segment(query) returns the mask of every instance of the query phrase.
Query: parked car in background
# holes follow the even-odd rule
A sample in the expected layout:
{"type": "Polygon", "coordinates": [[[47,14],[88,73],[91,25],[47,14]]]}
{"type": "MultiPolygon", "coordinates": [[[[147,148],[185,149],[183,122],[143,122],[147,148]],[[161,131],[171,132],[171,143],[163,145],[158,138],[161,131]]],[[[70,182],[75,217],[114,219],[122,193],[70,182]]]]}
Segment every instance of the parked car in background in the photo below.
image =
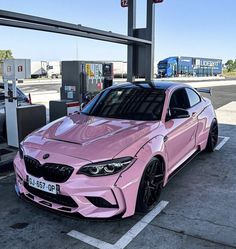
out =
{"type": "MultiPolygon", "coordinates": [[[[5,99],[4,84],[2,83],[0,83],[0,141],[2,141],[6,140],[6,135],[7,137],[6,130],[6,123],[5,106],[5,99]]],[[[29,99],[18,87],[17,90],[18,105],[29,104],[29,99]]],[[[12,92],[12,90],[9,86],[9,92],[12,92]]]]}
{"type": "Polygon", "coordinates": [[[87,104],[80,114],[75,114],[59,119],[32,133],[21,143],[19,152],[14,161],[16,180],[15,188],[18,195],[38,204],[51,209],[66,213],[76,214],[91,218],[129,217],[137,211],[148,212],[157,204],[162,189],[176,172],[202,150],[214,151],[218,137],[218,126],[215,112],[210,100],[201,96],[196,90],[184,84],[155,82],[123,83],[109,88],[95,96],[91,102],[87,104]]]}

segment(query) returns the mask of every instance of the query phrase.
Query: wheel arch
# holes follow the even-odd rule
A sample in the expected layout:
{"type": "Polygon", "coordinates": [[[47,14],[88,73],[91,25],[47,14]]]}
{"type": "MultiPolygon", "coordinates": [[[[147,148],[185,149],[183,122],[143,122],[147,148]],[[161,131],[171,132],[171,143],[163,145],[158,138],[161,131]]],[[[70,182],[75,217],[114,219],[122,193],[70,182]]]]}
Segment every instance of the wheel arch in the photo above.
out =
{"type": "Polygon", "coordinates": [[[164,157],[160,154],[158,154],[153,157],[156,158],[160,160],[162,164],[163,168],[164,178],[166,175],[166,163],[164,157]]]}
{"type": "Polygon", "coordinates": [[[132,167],[129,168],[125,171],[121,173],[116,183],[116,186],[121,189],[124,197],[126,207],[126,211],[122,217],[127,217],[133,215],[135,211],[137,196],[140,183],[142,176],[145,171],[146,167],[152,158],[157,158],[161,160],[163,164],[165,170],[164,175],[164,184],[165,186],[168,174],[167,169],[168,165],[167,156],[164,143],[163,136],[159,135],[149,140],[147,143],[146,143],[138,150],[134,156],[136,159],[135,165],[136,169],[132,167]],[[129,197],[132,196],[132,198],[129,197]]]}
{"type": "Polygon", "coordinates": [[[215,120],[218,122],[214,109],[212,105],[209,105],[199,114],[198,119],[198,126],[196,134],[196,146],[200,146],[201,151],[203,151],[206,147],[209,134],[211,125],[214,120],[215,120]]]}
{"type": "Polygon", "coordinates": [[[168,180],[168,166],[167,157],[165,157],[161,154],[158,154],[158,153],[153,157],[160,159],[163,165],[164,180],[163,185],[164,186],[167,184],[168,180]]]}
{"type": "Polygon", "coordinates": [[[152,158],[156,158],[160,159],[163,164],[164,170],[164,182],[163,186],[165,186],[167,182],[168,176],[168,159],[167,154],[165,148],[164,138],[162,135],[158,135],[150,140],[137,152],[136,157],[138,157],[142,158],[145,164],[144,168],[143,166],[142,174],[144,173],[145,169],[148,164],[152,159],[152,158]]]}

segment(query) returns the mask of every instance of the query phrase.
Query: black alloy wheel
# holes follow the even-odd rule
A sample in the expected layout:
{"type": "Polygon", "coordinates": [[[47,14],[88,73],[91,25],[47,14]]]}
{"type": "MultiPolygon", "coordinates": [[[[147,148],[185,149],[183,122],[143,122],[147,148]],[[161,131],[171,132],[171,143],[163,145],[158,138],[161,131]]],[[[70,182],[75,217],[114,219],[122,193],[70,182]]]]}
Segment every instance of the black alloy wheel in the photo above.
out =
{"type": "Polygon", "coordinates": [[[217,146],[218,140],[218,124],[216,119],[214,119],[211,125],[208,138],[206,149],[206,151],[211,152],[213,152],[216,146],[217,146]]]}
{"type": "Polygon", "coordinates": [[[158,201],[163,187],[164,173],[164,166],[162,161],[158,158],[153,158],[148,164],[143,174],[139,188],[137,199],[136,208],[137,211],[146,213],[147,212],[154,208],[158,201]]]}

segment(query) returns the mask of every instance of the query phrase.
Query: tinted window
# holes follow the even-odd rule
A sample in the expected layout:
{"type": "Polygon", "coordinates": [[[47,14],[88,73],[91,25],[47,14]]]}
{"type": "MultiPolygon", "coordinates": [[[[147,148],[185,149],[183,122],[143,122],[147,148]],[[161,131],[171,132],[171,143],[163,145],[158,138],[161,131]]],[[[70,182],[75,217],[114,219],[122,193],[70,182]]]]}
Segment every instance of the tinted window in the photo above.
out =
{"type": "Polygon", "coordinates": [[[138,88],[126,88],[108,89],[97,96],[85,107],[82,113],[87,115],[103,117],[112,118],[134,120],[146,120],[150,121],[155,120],[160,120],[162,112],[165,96],[164,91],[155,89],[143,88],[138,88]]]}
{"type": "Polygon", "coordinates": [[[171,97],[170,104],[170,109],[173,108],[177,108],[188,109],[190,106],[189,102],[188,97],[184,88],[180,89],[179,89],[174,92],[171,97]]]}
{"type": "Polygon", "coordinates": [[[199,96],[196,92],[189,88],[186,88],[186,91],[189,99],[190,105],[190,107],[192,107],[199,103],[201,100],[199,96]]]}

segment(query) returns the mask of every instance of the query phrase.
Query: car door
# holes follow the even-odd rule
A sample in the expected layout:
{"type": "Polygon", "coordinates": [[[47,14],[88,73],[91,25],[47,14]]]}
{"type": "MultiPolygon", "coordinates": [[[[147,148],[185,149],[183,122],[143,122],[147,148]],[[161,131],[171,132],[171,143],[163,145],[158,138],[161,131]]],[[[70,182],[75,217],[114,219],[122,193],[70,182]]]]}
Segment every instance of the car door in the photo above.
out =
{"type": "Polygon", "coordinates": [[[197,127],[198,123],[196,110],[194,106],[191,106],[191,102],[189,99],[188,94],[186,88],[179,88],[173,92],[170,98],[169,107],[169,111],[173,108],[179,108],[184,109],[188,111],[190,115],[188,118],[182,118],[166,120],[165,126],[168,132],[165,138],[165,145],[167,153],[168,158],[169,172],[173,172],[183,161],[189,157],[195,152],[196,142],[196,135],[197,127]]]}

